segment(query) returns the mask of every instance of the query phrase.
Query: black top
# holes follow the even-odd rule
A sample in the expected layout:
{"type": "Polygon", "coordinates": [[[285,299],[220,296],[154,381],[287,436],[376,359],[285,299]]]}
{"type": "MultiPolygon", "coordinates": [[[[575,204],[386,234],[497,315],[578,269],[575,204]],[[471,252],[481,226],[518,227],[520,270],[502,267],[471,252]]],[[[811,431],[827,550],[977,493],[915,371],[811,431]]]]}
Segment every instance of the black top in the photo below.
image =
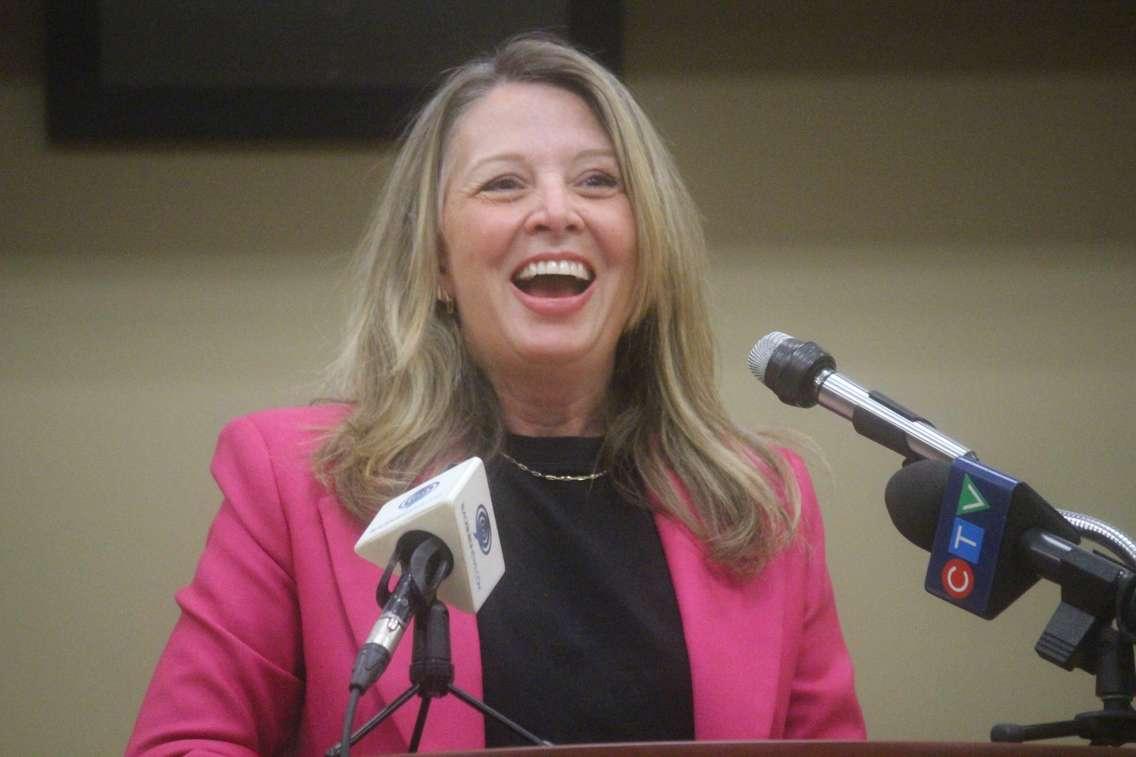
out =
{"type": "MultiPolygon", "coordinates": [[[[557,744],[693,739],[693,713],[689,662],[673,587],[652,514],[621,499],[607,476],[592,481],[562,482],[541,479],[499,456],[486,466],[507,571],[478,613],[485,701],[537,736],[557,744]]],[[[555,474],[587,474],[596,466],[600,438],[542,438],[509,436],[506,447],[512,457],[537,471],[555,474]]],[[[486,747],[528,745],[506,728],[486,718],[486,747]]]]}

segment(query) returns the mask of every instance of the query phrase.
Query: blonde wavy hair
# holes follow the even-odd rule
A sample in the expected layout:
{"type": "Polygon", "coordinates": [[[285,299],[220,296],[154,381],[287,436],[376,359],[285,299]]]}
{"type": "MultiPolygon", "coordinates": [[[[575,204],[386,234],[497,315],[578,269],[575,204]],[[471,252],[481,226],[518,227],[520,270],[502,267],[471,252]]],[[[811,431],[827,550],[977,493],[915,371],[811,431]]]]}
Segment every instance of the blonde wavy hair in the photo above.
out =
{"type": "Polygon", "coordinates": [[[633,292],[632,317],[618,344],[613,377],[604,411],[605,432],[600,462],[627,500],[674,516],[702,541],[709,558],[732,573],[749,575],[792,538],[799,515],[799,494],[791,468],[770,441],[739,429],[727,417],[716,390],[714,349],[703,288],[707,251],[697,210],[662,140],[622,82],[588,56],[552,37],[527,35],[505,43],[493,56],[472,61],[451,72],[407,130],[353,270],[354,304],[344,345],[331,370],[331,392],[351,404],[348,416],[328,436],[314,458],[317,471],[349,511],[367,520],[384,502],[449,463],[476,454],[488,460],[500,451],[505,433],[495,392],[464,346],[459,322],[438,299],[442,161],[453,126],[469,105],[503,82],[543,83],[568,90],[585,100],[613,143],[637,226],[639,276],[633,292]]]}

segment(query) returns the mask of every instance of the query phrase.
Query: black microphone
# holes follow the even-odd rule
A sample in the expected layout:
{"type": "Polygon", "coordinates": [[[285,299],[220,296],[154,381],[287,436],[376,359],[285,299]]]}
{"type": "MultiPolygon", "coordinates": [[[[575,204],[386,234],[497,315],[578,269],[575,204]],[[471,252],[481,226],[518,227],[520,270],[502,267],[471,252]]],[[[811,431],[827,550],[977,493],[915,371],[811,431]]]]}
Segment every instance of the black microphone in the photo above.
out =
{"type": "Polygon", "coordinates": [[[788,405],[806,408],[819,404],[851,421],[857,432],[909,459],[932,459],[949,460],[963,456],[975,457],[968,448],[937,430],[931,423],[879,392],[868,390],[836,371],[835,359],[814,342],[803,342],[781,332],[771,332],[759,340],[749,352],[747,363],[752,373],[788,405]]]}
{"type": "Polygon", "coordinates": [[[382,612],[359,650],[351,674],[342,740],[326,754],[348,755],[355,712],[360,696],[384,673],[413,616],[427,612],[436,599],[475,614],[504,573],[504,561],[495,536],[496,528],[483,461],[473,456],[383,505],[355,545],[357,554],[380,565],[390,556],[376,593],[382,612]],[[402,574],[393,590],[389,587],[397,566],[402,574]]]}
{"type": "Polygon", "coordinates": [[[429,607],[435,597],[439,584],[451,574],[455,565],[452,553],[443,541],[433,534],[423,531],[407,531],[401,537],[379,585],[377,594],[382,608],[380,615],[357,655],[348,686],[353,690],[365,691],[383,674],[408,626],[411,616],[429,607]],[[396,564],[403,566],[401,575],[394,589],[389,590],[389,582],[396,564]]]}
{"type": "Polygon", "coordinates": [[[359,555],[386,568],[376,593],[382,612],[360,650],[350,686],[364,691],[381,675],[402,638],[412,615],[429,606],[436,594],[438,599],[467,612],[476,613],[505,571],[502,552],[494,537],[495,521],[483,462],[474,456],[384,504],[354,547],[359,555]],[[396,566],[402,566],[402,574],[394,590],[388,588],[396,566]]]}
{"type": "MultiPolygon", "coordinates": [[[[1077,547],[1078,533],[1065,519],[1026,483],[1016,481],[1009,491],[1009,506],[1002,517],[1004,527],[995,559],[984,566],[981,560],[973,566],[977,581],[985,572],[993,578],[985,611],[975,613],[990,620],[1042,578],[1062,586],[1062,601],[1098,619],[1116,619],[1121,630],[1131,634],[1136,625],[1136,574],[1106,557],[1077,547]]],[[[953,465],[941,461],[925,460],[907,465],[890,478],[884,494],[888,512],[899,533],[921,549],[934,552],[941,538],[940,525],[957,515],[959,507],[959,495],[947,496],[953,465]]],[[[1067,668],[1069,662],[1067,645],[1047,649],[1045,636],[1038,646],[1039,654],[1067,668]]],[[[928,570],[927,589],[932,590],[931,584],[948,581],[942,572],[928,570]]],[[[968,611],[963,600],[932,591],[968,611]]],[[[970,461],[957,461],[955,465],[975,465],[970,461]]]]}

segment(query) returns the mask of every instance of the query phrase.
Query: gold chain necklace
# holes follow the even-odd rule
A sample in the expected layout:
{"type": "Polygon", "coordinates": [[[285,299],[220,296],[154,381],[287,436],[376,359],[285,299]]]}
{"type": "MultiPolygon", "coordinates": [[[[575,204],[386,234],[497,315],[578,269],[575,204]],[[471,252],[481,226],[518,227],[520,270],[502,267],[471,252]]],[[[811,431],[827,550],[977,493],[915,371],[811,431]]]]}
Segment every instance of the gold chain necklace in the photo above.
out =
{"type": "Polygon", "coordinates": [[[566,482],[579,482],[595,480],[606,475],[608,471],[605,470],[589,474],[550,474],[537,471],[527,466],[506,453],[502,452],[502,456],[523,471],[535,477],[547,480],[566,482]]]}

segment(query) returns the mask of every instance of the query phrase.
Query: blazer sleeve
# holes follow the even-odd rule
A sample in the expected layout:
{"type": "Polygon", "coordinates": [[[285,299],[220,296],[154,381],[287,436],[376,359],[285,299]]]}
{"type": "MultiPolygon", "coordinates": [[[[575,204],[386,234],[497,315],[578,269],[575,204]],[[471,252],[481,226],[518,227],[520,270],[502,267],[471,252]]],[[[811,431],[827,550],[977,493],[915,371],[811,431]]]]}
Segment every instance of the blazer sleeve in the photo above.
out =
{"type": "Polygon", "coordinates": [[[852,663],[843,636],[837,613],[833,589],[826,562],[824,529],[815,493],[803,461],[793,454],[789,458],[797,479],[801,496],[801,527],[804,538],[804,608],[799,651],[791,689],[784,737],[788,739],[831,739],[850,740],[867,738],[864,720],[855,692],[852,663]]]}
{"type": "Polygon", "coordinates": [[[191,583],[176,595],[182,613],[160,658],[126,750],[126,755],[209,754],[238,755],[271,754],[288,750],[295,731],[303,694],[303,664],[296,588],[293,576],[288,521],[277,490],[272,458],[257,427],[249,419],[238,419],[222,430],[211,469],[224,497],[191,583]]]}

